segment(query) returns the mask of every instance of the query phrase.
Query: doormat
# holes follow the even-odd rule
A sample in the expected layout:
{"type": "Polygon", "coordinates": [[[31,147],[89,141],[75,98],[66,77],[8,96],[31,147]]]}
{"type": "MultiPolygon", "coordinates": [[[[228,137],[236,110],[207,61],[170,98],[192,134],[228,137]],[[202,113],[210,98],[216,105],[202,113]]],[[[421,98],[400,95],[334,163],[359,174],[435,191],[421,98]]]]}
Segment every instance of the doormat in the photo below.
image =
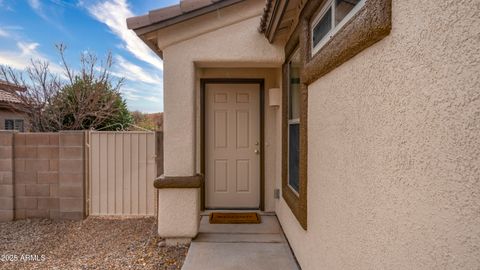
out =
{"type": "Polygon", "coordinates": [[[209,214],[209,220],[210,224],[257,224],[261,223],[261,219],[259,215],[255,212],[237,213],[230,213],[214,212],[209,214]]]}

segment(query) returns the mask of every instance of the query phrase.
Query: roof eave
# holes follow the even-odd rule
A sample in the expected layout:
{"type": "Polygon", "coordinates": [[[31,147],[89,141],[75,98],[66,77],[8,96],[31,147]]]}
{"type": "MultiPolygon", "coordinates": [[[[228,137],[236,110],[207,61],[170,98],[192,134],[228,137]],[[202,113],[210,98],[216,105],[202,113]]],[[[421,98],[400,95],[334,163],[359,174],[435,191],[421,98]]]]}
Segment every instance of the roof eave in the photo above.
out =
{"type": "Polygon", "coordinates": [[[153,51],[163,60],[163,51],[159,48],[155,42],[152,42],[152,41],[145,38],[141,35],[139,35],[137,34],[148,47],[153,51]]]}
{"type": "Polygon", "coordinates": [[[127,20],[127,25],[128,29],[134,30],[136,34],[140,36],[148,34],[169,26],[180,23],[187,20],[209,13],[219,9],[227,7],[246,0],[224,0],[222,1],[214,2],[213,4],[197,9],[192,10],[174,17],[159,21],[155,22],[147,21],[148,14],[141,16],[129,18],[127,20]]]}
{"type": "Polygon", "coordinates": [[[262,16],[261,23],[259,29],[260,32],[264,34],[267,39],[270,43],[273,43],[279,26],[286,10],[289,2],[289,0],[267,0],[263,15],[262,16]]]}

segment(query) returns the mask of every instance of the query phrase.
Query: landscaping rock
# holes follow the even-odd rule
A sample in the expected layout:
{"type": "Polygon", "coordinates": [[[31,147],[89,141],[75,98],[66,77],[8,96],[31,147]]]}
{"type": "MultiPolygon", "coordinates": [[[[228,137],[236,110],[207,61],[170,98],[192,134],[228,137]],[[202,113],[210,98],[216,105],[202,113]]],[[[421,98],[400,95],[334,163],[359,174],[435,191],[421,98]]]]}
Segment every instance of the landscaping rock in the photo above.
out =
{"type": "Polygon", "coordinates": [[[181,269],[189,246],[185,245],[173,247],[164,246],[165,241],[156,234],[155,218],[107,218],[91,217],[83,221],[22,220],[17,221],[0,223],[0,269],[181,269]]]}

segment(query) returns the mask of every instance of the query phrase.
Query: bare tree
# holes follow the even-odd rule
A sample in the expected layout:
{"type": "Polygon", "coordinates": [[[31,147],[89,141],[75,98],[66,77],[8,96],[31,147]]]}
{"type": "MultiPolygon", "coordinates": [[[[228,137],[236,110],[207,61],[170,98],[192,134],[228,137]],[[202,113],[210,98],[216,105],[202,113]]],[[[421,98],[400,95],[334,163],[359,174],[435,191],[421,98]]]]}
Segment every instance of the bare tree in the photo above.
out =
{"type": "Polygon", "coordinates": [[[11,84],[26,88],[26,91],[12,91],[11,94],[15,96],[21,103],[11,103],[12,109],[23,112],[28,116],[32,130],[37,131],[43,131],[48,130],[51,122],[49,118],[56,116],[50,115],[47,116],[44,112],[47,104],[50,104],[52,97],[59,91],[62,86],[61,81],[54,74],[50,72],[49,63],[36,60],[31,60],[30,65],[24,72],[19,71],[7,66],[0,66],[0,79],[1,79],[11,84]]]}
{"type": "Polygon", "coordinates": [[[67,63],[65,56],[66,47],[60,43],[57,47],[60,56],[64,74],[54,74],[51,70],[48,62],[44,62],[37,60],[31,60],[30,66],[22,72],[7,66],[0,66],[0,79],[12,84],[25,87],[27,91],[13,91],[12,94],[21,101],[21,105],[11,104],[12,108],[23,111],[30,119],[32,131],[42,132],[43,131],[76,130],[95,128],[111,129],[122,128],[131,122],[131,118],[119,91],[124,79],[113,80],[109,74],[113,63],[111,53],[107,55],[106,59],[101,61],[92,53],[83,53],[80,58],[80,66],[77,71],[67,63]]]}

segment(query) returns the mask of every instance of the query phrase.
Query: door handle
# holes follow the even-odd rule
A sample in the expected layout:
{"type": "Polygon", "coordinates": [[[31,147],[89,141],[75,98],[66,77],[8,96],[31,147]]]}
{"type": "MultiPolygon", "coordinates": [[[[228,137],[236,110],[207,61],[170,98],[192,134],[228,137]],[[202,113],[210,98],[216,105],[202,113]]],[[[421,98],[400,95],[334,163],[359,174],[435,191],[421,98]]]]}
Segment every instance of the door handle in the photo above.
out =
{"type": "Polygon", "coordinates": [[[259,154],[261,152],[257,149],[255,149],[254,152],[255,154],[259,154]]]}

